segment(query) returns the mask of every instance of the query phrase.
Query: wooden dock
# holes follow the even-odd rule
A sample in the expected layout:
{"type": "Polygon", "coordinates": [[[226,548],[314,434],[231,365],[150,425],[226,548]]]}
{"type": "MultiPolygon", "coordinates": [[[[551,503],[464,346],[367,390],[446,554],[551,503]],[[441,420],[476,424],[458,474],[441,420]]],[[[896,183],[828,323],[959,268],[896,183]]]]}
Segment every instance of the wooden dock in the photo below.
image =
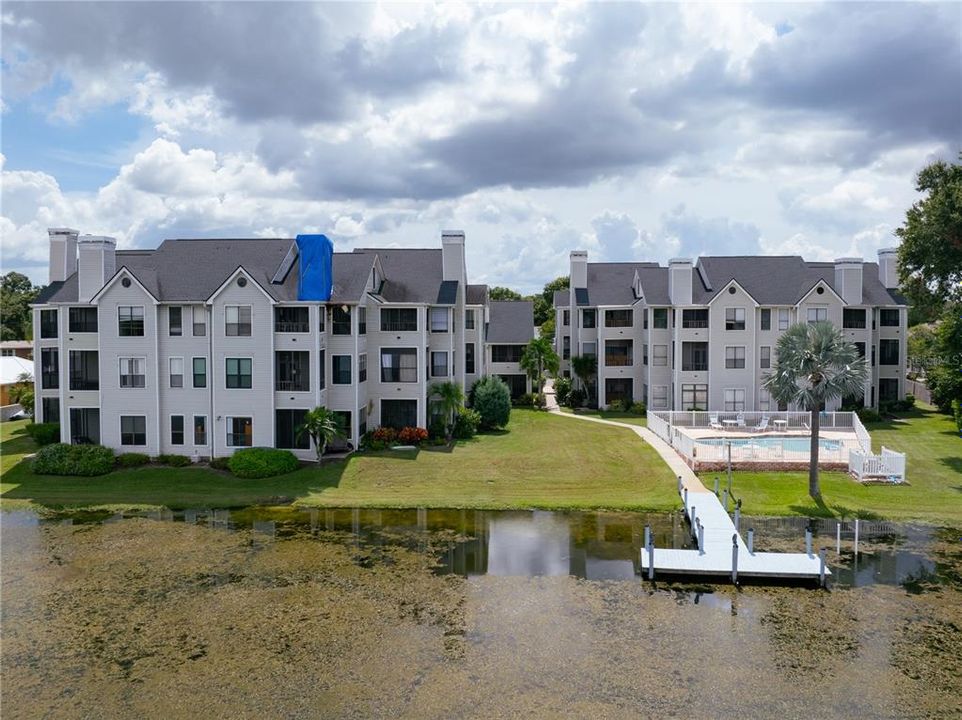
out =
{"type": "Polygon", "coordinates": [[[653,547],[652,535],[648,533],[641,554],[642,577],[653,578],[661,574],[730,577],[734,583],[740,578],[769,578],[807,580],[816,580],[823,584],[830,571],[825,564],[824,551],[819,554],[813,552],[811,534],[806,537],[807,552],[793,553],[755,552],[742,537],[735,523],[716,494],[708,490],[696,479],[679,477],[678,485],[686,516],[690,523],[698,550],[679,550],[653,547]]]}

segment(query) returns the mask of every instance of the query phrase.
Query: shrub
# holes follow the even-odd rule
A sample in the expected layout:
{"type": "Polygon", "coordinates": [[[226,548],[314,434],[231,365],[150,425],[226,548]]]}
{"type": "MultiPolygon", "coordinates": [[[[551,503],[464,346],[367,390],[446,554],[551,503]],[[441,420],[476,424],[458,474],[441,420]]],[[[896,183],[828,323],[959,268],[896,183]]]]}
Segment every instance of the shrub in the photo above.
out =
{"type": "Polygon", "coordinates": [[[560,377],[555,380],[554,385],[557,403],[564,405],[567,405],[572,389],[572,382],[570,378],[560,377]]]}
{"type": "Polygon", "coordinates": [[[646,407],[645,403],[641,402],[633,402],[628,410],[631,414],[644,416],[646,413],[646,407]]]}
{"type": "Polygon", "coordinates": [[[856,413],[862,422],[877,422],[881,420],[880,413],[871,408],[863,407],[856,410],[856,413]]]}
{"type": "Polygon", "coordinates": [[[611,401],[608,405],[608,410],[614,412],[625,412],[630,406],[630,401],[626,401],[619,399],[611,401]]]}
{"type": "Polygon", "coordinates": [[[263,447],[252,447],[238,450],[228,459],[228,467],[235,476],[247,479],[271,477],[288,473],[298,469],[300,463],[294,454],[288,450],[263,447]]]}
{"type": "Polygon", "coordinates": [[[443,417],[437,416],[431,423],[428,429],[430,438],[435,439],[441,438],[442,439],[446,439],[447,428],[443,417]]]}
{"type": "Polygon", "coordinates": [[[418,427],[404,427],[398,433],[397,438],[400,443],[406,445],[419,445],[429,437],[429,433],[426,429],[418,427]]]}
{"type": "Polygon", "coordinates": [[[486,376],[476,382],[472,388],[472,406],[481,415],[481,427],[485,429],[504,427],[509,422],[511,407],[511,398],[508,386],[498,376],[486,376]]]}
{"type": "Polygon", "coordinates": [[[536,395],[533,393],[526,393],[511,400],[512,405],[516,407],[531,407],[535,405],[536,401],[536,395]]]}
{"type": "Polygon", "coordinates": [[[953,413],[956,425],[961,437],[962,435],[962,403],[957,399],[952,401],[952,405],[953,413]]]}
{"type": "Polygon", "coordinates": [[[39,450],[34,459],[32,467],[34,473],[52,475],[94,476],[107,474],[114,469],[115,461],[113,452],[108,448],[98,445],[72,445],[57,443],[47,445],[39,450]]]}
{"type": "Polygon", "coordinates": [[[583,407],[585,400],[585,394],[583,390],[579,389],[573,389],[570,393],[568,400],[568,406],[574,408],[583,407]]]}
{"type": "Polygon", "coordinates": [[[117,463],[120,467],[127,468],[137,467],[145,465],[150,462],[150,458],[147,454],[136,452],[130,452],[118,455],[116,459],[117,463]]]}
{"type": "Polygon", "coordinates": [[[60,427],[59,423],[31,423],[26,426],[25,431],[34,441],[39,446],[43,446],[58,442],[60,438],[60,427]]]}
{"type": "Polygon", "coordinates": [[[473,437],[479,429],[481,422],[481,414],[475,410],[466,408],[462,408],[455,421],[453,436],[457,439],[469,439],[473,437]]]}
{"type": "Polygon", "coordinates": [[[217,470],[221,470],[225,471],[229,470],[229,457],[211,457],[209,464],[210,468],[217,470]]]}
{"type": "Polygon", "coordinates": [[[191,459],[187,456],[175,454],[162,454],[157,457],[157,462],[161,464],[173,467],[183,467],[191,464],[191,459]]]}

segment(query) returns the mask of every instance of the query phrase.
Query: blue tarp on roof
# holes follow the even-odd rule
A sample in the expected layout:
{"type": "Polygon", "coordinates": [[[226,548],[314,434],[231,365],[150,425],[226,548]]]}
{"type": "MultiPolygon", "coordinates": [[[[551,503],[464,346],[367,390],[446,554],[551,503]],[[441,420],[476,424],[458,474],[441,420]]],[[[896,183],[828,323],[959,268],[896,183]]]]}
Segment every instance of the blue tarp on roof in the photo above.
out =
{"type": "Polygon", "coordinates": [[[296,240],[299,257],[299,270],[298,301],[327,301],[331,298],[332,286],[332,268],[333,242],[323,234],[317,235],[297,235],[296,240]]]}

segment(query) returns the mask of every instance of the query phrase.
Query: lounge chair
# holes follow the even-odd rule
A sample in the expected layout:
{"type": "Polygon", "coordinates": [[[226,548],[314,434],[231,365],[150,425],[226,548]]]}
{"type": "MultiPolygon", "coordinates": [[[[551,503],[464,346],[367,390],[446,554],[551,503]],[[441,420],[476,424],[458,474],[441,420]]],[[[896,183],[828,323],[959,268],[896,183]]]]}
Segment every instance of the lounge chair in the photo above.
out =
{"type": "Polygon", "coordinates": [[[767,416],[763,416],[757,425],[755,425],[752,429],[753,432],[758,432],[758,433],[766,431],[768,429],[769,419],[767,416]]]}
{"type": "Polygon", "coordinates": [[[719,421],[719,415],[715,414],[710,416],[709,421],[709,425],[711,429],[716,430],[722,430],[724,429],[722,425],[719,421]]]}
{"type": "Polygon", "coordinates": [[[742,428],[746,427],[746,425],[744,413],[739,413],[736,417],[736,427],[740,427],[742,428]]]}

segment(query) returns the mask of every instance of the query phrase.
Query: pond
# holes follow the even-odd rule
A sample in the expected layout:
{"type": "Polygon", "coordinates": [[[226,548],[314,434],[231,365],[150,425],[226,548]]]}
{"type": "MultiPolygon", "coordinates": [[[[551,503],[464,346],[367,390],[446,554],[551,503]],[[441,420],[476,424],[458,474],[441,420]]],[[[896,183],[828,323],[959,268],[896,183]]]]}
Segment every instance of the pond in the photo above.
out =
{"type": "MultiPolygon", "coordinates": [[[[745,586],[660,580],[650,583],[637,576],[645,523],[651,524],[658,547],[686,547],[690,537],[678,514],[506,512],[443,510],[305,510],[261,507],[232,511],[202,509],[133,517],[91,513],[42,518],[30,513],[2,513],[2,660],[4,717],[311,716],[336,717],[673,717],[945,717],[962,714],[962,551],[959,531],[882,523],[864,525],[857,559],[845,534],[841,554],[835,554],[835,523],[815,523],[820,545],[829,545],[834,579],[830,588],[745,586]]],[[[804,519],[751,518],[759,549],[802,550],[804,519]]]]}

